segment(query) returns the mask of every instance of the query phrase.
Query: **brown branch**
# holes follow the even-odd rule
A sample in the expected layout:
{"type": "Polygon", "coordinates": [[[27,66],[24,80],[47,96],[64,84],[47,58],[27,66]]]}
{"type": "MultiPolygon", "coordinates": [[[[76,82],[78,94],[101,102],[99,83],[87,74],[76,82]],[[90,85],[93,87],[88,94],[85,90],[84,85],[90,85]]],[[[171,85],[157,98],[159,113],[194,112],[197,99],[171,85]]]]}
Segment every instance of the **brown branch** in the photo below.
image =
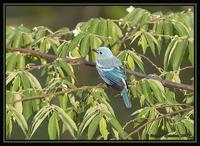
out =
{"type": "MultiPolygon", "coordinates": [[[[181,106],[192,107],[191,105],[185,104],[163,104],[160,106],[155,106],[155,109],[157,109],[169,107],[181,106]]],[[[134,122],[135,121],[131,120],[127,122],[123,127],[124,130],[130,123],[134,122]]],[[[147,118],[146,117],[146,119],[147,119],[147,118]]]]}
{"type": "MultiPolygon", "coordinates": [[[[152,79],[160,81],[164,86],[170,86],[181,89],[187,90],[194,91],[194,89],[193,85],[182,84],[180,83],[173,82],[155,77],[138,72],[125,69],[126,72],[130,74],[137,76],[135,77],[143,78],[152,79]]],[[[22,48],[8,48],[5,50],[13,52],[19,52],[27,54],[38,57],[41,57],[47,60],[53,61],[54,60],[58,58],[60,58],[55,55],[53,55],[42,53],[41,52],[28,49],[22,48]]],[[[79,59],[65,58],[61,58],[63,59],[67,62],[69,63],[76,64],[83,64],[89,66],[95,66],[95,63],[93,62],[88,61],[83,59],[79,59]]]]}
{"type": "Polygon", "coordinates": [[[138,132],[148,124],[156,120],[162,119],[167,117],[170,116],[178,114],[184,112],[188,111],[193,110],[193,107],[189,108],[188,108],[173,112],[157,117],[159,118],[155,118],[153,119],[148,121],[140,126],[129,134],[126,138],[127,138],[138,132]]]}
{"type": "Polygon", "coordinates": [[[58,95],[66,93],[75,92],[83,90],[89,90],[95,88],[104,88],[108,87],[104,84],[101,83],[95,86],[83,86],[78,88],[70,89],[66,89],[63,91],[56,92],[55,94],[48,94],[37,96],[35,96],[25,97],[19,100],[16,100],[12,103],[7,103],[10,104],[14,104],[18,102],[25,101],[34,100],[36,99],[40,99],[52,96],[57,97],[56,95],[58,95]]]}
{"type": "Polygon", "coordinates": [[[45,64],[39,65],[29,67],[29,68],[26,70],[30,72],[31,71],[45,67],[49,66],[51,64],[49,63],[45,64]]]}
{"type": "Polygon", "coordinates": [[[187,90],[194,91],[194,89],[193,85],[182,84],[180,83],[172,82],[168,80],[161,79],[157,77],[155,77],[148,75],[138,72],[133,71],[126,69],[125,69],[127,73],[132,74],[140,78],[144,78],[157,80],[161,82],[164,86],[170,86],[181,89],[187,90]]]}

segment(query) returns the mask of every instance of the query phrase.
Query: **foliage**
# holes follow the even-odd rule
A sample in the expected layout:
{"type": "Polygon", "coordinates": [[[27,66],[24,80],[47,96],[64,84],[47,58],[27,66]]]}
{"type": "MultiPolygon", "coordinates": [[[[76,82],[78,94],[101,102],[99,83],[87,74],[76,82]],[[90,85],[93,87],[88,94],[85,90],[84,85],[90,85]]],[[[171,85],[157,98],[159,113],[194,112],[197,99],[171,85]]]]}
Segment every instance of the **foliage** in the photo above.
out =
{"type": "Polygon", "coordinates": [[[177,83],[185,82],[179,73],[184,70],[184,60],[194,68],[194,17],[191,11],[166,14],[161,12],[151,13],[144,9],[138,8],[132,8],[127,15],[118,20],[105,19],[101,18],[93,18],[85,22],[79,22],[74,30],[70,30],[66,27],[60,29],[54,32],[44,26],[40,26],[30,29],[22,25],[18,26],[6,26],[6,48],[11,48],[6,53],[6,137],[9,138],[12,134],[13,122],[17,122],[27,139],[30,139],[38,129],[44,120],[48,119],[48,134],[50,140],[60,139],[62,133],[68,133],[71,135],[70,139],[103,140],[118,139],[161,140],[189,140],[194,139],[194,112],[193,110],[194,98],[193,92],[182,89],[178,89],[165,86],[160,81],[149,78],[138,79],[134,74],[128,75],[129,95],[135,105],[138,98],[141,107],[131,114],[131,120],[127,122],[124,126],[120,123],[103,88],[95,86],[76,87],[76,77],[74,71],[74,66],[78,62],[66,61],[67,58],[78,59],[83,58],[89,61],[95,62],[95,54],[91,52],[91,49],[95,49],[101,46],[108,46],[112,51],[122,62],[125,68],[133,71],[137,70],[144,73],[148,71],[144,66],[144,59],[159,71],[151,76],[177,83]],[[155,59],[163,56],[163,66],[159,67],[147,58],[145,56],[147,52],[152,53],[155,59]],[[52,60],[44,57],[41,53],[50,54],[58,57],[52,60]],[[24,48],[30,53],[24,53],[19,50],[24,48]],[[182,101],[177,101],[177,96],[182,96],[182,101]],[[44,85],[40,82],[41,77],[45,80],[44,85]],[[131,44],[137,45],[136,49],[131,48],[131,44]],[[35,75],[35,70],[39,70],[40,75],[35,75]],[[30,51],[39,52],[36,56],[30,51]],[[13,48],[18,48],[18,51],[12,51],[13,48]],[[54,102],[54,98],[58,99],[58,102],[54,102]],[[26,122],[31,119],[30,125],[26,122]],[[176,94],[177,89],[180,94],[176,94]],[[133,136],[136,132],[137,136],[133,136]],[[87,136],[83,134],[85,132],[87,136]]]}

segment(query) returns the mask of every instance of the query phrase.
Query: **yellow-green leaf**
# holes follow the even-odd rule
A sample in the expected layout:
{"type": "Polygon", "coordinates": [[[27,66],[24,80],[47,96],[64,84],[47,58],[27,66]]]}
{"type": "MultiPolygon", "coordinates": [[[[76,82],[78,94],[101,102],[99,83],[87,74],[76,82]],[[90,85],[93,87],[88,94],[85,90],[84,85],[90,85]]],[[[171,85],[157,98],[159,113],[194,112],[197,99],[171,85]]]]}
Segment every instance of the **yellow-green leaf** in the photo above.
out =
{"type": "Polygon", "coordinates": [[[176,47],[176,48],[173,52],[173,54],[171,62],[173,69],[174,70],[178,70],[182,62],[183,58],[185,54],[186,49],[188,45],[188,41],[186,40],[181,40],[183,41],[179,41],[179,42],[176,47]]]}
{"type": "Polygon", "coordinates": [[[17,54],[13,53],[12,54],[9,58],[6,68],[7,71],[13,71],[15,69],[17,62],[17,54]]]}
{"type": "Polygon", "coordinates": [[[107,36],[107,21],[103,19],[101,19],[98,26],[98,34],[101,36],[107,36]]]}
{"type": "Polygon", "coordinates": [[[107,126],[106,121],[102,116],[99,122],[99,128],[100,132],[104,139],[104,140],[108,140],[107,139],[109,133],[107,129],[107,126]]]}
{"type": "Polygon", "coordinates": [[[82,39],[81,44],[80,53],[82,57],[86,57],[88,54],[90,47],[89,49],[90,45],[89,38],[91,36],[87,35],[82,39]]]}
{"type": "Polygon", "coordinates": [[[54,111],[52,115],[49,119],[48,126],[48,133],[50,140],[56,140],[56,135],[57,129],[56,122],[58,122],[57,115],[54,111]]]}
{"type": "Polygon", "coordinates": [[[93,119],[90,124],[88,128],[88,140],[91,140],[93,137],[97,129],[98,125],[99,122],[102,116],[100,113],[99,115],[98,115],[94,118],[93,119]]]}
{"type": "Polygon", "coordinates": [[[18,54],[17,57],[17,68],[19,69],[23,69],[25,66],[25,59],[23,55],[22,54],[18,54]]]}

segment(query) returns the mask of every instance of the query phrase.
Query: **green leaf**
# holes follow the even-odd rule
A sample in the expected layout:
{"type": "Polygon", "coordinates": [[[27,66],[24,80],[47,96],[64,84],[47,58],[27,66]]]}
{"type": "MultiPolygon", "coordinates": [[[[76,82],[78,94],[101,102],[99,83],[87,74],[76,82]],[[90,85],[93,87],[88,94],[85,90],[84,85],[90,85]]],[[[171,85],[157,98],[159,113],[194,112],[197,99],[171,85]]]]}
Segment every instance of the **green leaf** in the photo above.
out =
{"type": "Polygon", "coordinates": [[[24,89],[30,88],[30,82],[28,78],[24,72],[22,72],[18,75],[20,75],[20,80],[21,78],[22,84],[24,89]]]}
{"type": "Polygon", "coordinates": [[[97,112],[92,112],[94,113],[90,114],[90,116],[83,116],[85,117],[81,123],[79,127],[79,129],[78,133],[80,136],[85,129],[97,115],[99,113],[97,112]]]}
{"type": "Polygon", "coordinates": [[[173,35],[173,24],[170,22],[172,21],[166,20],[164,22],[163,20],[163,25],[164,35],[174,36],[173,35]]]}
{"type": "Polygon", "coordinates": [[[148,26],[147,22],[149,21],[150,17],[150,13],[146,11],[143,15],[140,21],[141,28],[145,30],[147,30],[148,26]],[[145,25],[145,23],[146,23],[146,24],[145,25]]]}
{"type": "MultiPolygon", "coordinates": [[[[132,20],[131,25],[133,26],[137,24],[138,24],[138,23],[142,18],[143,20],[143,17],[146,11],[143,9],[137,8],[140,10],[131,18],[130,19],[131,22],[132,20]]],[[[144,24],[145,20],[144,22],[144,19],[142,23],[144,24]]],[[[145,19],[147,19],[146,17],[145,19]]],[[[132,12],[131,11],[131,13],[132,13],[132,12]]],[[[140,23],[140,25],[141,25],[141,24],[140,23]]]]}
{"type": "Polygon", "coordinates": [[[178,21],[172,21],[172,25],[173,24],[175,29],[178,33],[179,36],[184,36],[189,34],[189,30],[188,29],[182,22],[178,21]]]}
{"type": "Polygon", "coordinates": [[[99,122],[102,116],[100,113],[99,115],[98,115],[94,118],[93,119],[90,124],[88,128],[88,140],[91,140],[93,137],[97,129],[98,125],[99,122]]]}
{"type": "Polygon", "coordinates": [[[53,108],[57,111],[58,115],[63,122],[63,123],[69,131],[72,136],[76,139],[74,135],[74,130],[77,131],[78,130],[76,124],[66,112],[61,108],[55,105],[52,105],[53,108]]]}
{"type": "Polygon", "coordinates": [[[120,39],[119,38],[123,37],[123,35],[122,31],[119,26],[115,23],[113,21],[112,25],[113,29],[112,27],[113,33],[116,37],[116,38],[120,39]]]}
{"type": "MultiPolygon", "coordinates": [[[[65,56],[61,56],[63,50],[64,52],[63,48],[64,50],[64,48],[67,44],[67,42],[63,42],[63,43],[59,45],[56,51],[54,51],[54,53],[62,57],[63,57],[65,56]]],[[[66,47],[65,49],[67,50],[66,47]]]]}
{"type": "Polygon", "coordinates": [[[54,33],[64,33],[64,34],[68,32],[69,32],[69,28],[67,27],[63,27],[59,29],[54,33]]]}
{"type": "Polygon", "coordinates": [[[60,44],[60,42],[58,38],[53,38],[49,37],[47,39],[50,46],[51,44],[51,47],[55,50],[57,50],[57,48],[60,44]]]}
{"type": "Polygon", "coordinates": [[[190,41],[189,39],[188,50],[189,48],[189,60],[194,68],[194,41],[190,41]]]}
{"type": "Polygon", "coordinates": [[[77,24],[76,28],[81,27],[79,28],[83,31],[88,31],[88,29],[91,25],[91,22],[93,21],[89,21],[85,22],[81,22],[77,24]]]}
{"type": "Polygon", "coordinates": [[[147,46],[148,48],[147,40],[144,34],[142,34],[138,43],[138,45],[141,45],[142,47],[143,54],[147,53],[146,52],[147,46]]]}
{"type": "Polygon", "coordinates": [[[115,37],[115,32],[113,31],[114,27],[113,22],[110,20],[108,20],[107,23],[108,33],[108,37],[110,37],[114,39],[117,39],[116,35],[115,37]]]}
{"type": "Polygon", "coordinates": [[[46,53],[48,51],[46,50],[50,48],[50,44],[48,40],[48,39],[45,38],[41,41],[40,46],[40,50],[42,53],[46,53]]]}
{"type": "Polygon", "coordinates": [[[12,133],[12,128],[13,130],[12,125],[12,112],[8,111],[7,113],[6,111],[6,137],[10,137],[12,133]]]}
{"type": "Polygon", "coordinates": [[[148,82],[150,86],[153,91],[156,98],[157,98],[160,103],[163,103],[164,101],[164,91],[165,93],[163,85],[158,81],[157,80],[149,79],[148,82]]]}
{"type": "Polygon", "coordinates": [[[15,34],[12,46],[14,48],[20,48],[21,44],[22,46],[21,40],[22,42],[22,32],[20,31],[16,31],[16,34],[15,34]]]}
{"type": "Polygon", "coordinates": [[[158,42],[153,35],[147,32],[146,31],[145,36],[150,47],[154,56],[156,56],[155,48],[156,50],[155,46],[156,44],[158,51],[159,55],[160,53],[160,46],[158,42]]]}
{"type": "Polygon", "coordinates": [[[61,115],[68,124],[76,131],[77,131],[77,127],[75,123],[67,113],[61,108],[55,105],[52,105],[57,111],[59,115],[61,115]]]}
{"type": "Polygon", "coordinates": [[[42,88],[39,82],[32,74],[27,71],[24,71],[25,76],[26,75],[30,82],[31,86],[35,89],[42,89],[42,88]]]}
{"type": "Polygon", "coordinates": [[[99,122],[99,128],[100,132],[104,139],[104,140],[108,140],[107,139],[109,133],[107,129],[107,126],[106,121],[102,116],[99,122]]]}
{"type": "MultiPolygon", "coordinates": [[[[12,41],[13,41],[14,37],[15,36],[16,32],[15,30],[13,30],[7,34],[7,29],[6,29],[6,47],[11,47],[12,44],[11,45],[12,41]]],[[[7,27],[6,27],[7,28],[7,27]]],[[[14,29],[14,28],[13,29],[14,29]]]]}
{"type": "Polygon", "coordinates": [[[65,95],[60,95],[58,96],[59,102],[60,107],[61,107],[65,112],[67,108],[68,98],[67,94],[63,94],[65,95]]]}
{"type": "Polygon", "coordinates": [[[17,69],[23,69],[25,66],[25,59],[23,55],[19,54],[17,56],[17,69]]]}
{"type": "Polygon", "coordinates": [[[144,72],[143,61],[142,63],[141,57],[137,55],[133,52],[130,53],[130,54],[136,63],[137,65],[141,70],[142,71],[144,72]]]}
{"type": "Polygon", "coordinates": [[[131,55],[128,55],[127,59],[129,68],[132,70],[136,69],[135,68],[135,66],[133,58],[132,59],[131,55]]]}
{"type": "Polygon", "coordinates": [[[17,112],[21,114],[22,114],[23,109],[22,105],[22,101],[20,101],[22,98],[20,95],[21,94],[16,93],[12,95],[14,95],[14,101],[19,101],[17,102],[15,103],[14,106],[17,112]]]}
{"type": "Polygon", "coordinates": [[[177,122],[176,125],[180,134],[183,135],[187,132],[186,131],[184,124],[181,122],[177,122]]]}
{"type": "Polygon", "coordinates": [[[159,127],[158,124],[159,124],[159,120],[155,120],[154,123],[153,121],[149,129],[148,134],[151,135],[156,135],[159,127]]]}
{"type": "Polygon", "coordinates": [[[44,107],[39,110],[39,111],[34,117],[32,121],[31,130],[31,132],[28,138],[30,139],[35,132],[44,120],[49,114],[51,111],[51,107],[47,106],[44,106],[44,107]]]}
{"type": "Polygon", "coordinates": [[[125,21],[133,21],[138,12],[141,11],[141,8],[134,8],[132,12],[127,14],[124,18],[125,21]]]}
{"type": "Polygon", "coordinates": [[[77,48],[80,42],[85,36],[85,34],[83,33],[81,33],[75,37],[71,42],[69,45],[68,50],[67,48],[67,52],[69,52],[76,48],[76,46],[77,48]]]}
{"type": "Polygon", "coordinates": [[[42,26],[38,26],[40,27],[35,27],[36,32],[35,35],[35,39],[37,40],[45,36],[46,34],[46,27],[42,26]]]}
{"type": "Polygon", "coordinates": [[[20,86],[20,77],[18,76],[16,76],[13,82],[13,85],[11,90],[14,91],[18,91],[18,90],[20,86]]]}
{"type": "Polygon", "coordinates": [[[107,36],[107,21],[105,19],[101,19],[98,26],[98,34],[101,36],[107,36]]]}
{"type": "MultiPolygon", "coordinates": [[[[56,69],[59,73],[61,77],[62,78],[66,77],[65,76],[63,71],[59,65],[57,68],[56,66],[56,69]]],[[[51,86],[51,88],[55,88],[52,86],[51,86]]],[[[50,85],[55,85],[56,84],[52,84],[50,85]]],[[[54,83],[55,83],[55,82],[54,81],[54,83]]]]}
{"type": "Polygon", "coordinates": [[[144,95],[147,101],[152,105],[153,105],[153,99],[151,93],[151,91],[148,81],[143,79],[143,80],[140,81],[141,86],[143,90],[144,95]]]}
{"type": "Polygon", "coordinates": [[[18,72],[12,72],[7,76],[6,81],[6,87],[18,74],[18,72]]]}
{"type": "Polygon", "coordinates": [[[123,138],[125,138],[127,135],[127,133],[125,132],[120,124],[116,118],[110,114],[106,114],[108,117],[109,121],[114,128],[119,132],[119,135],[123,138]]]}
{"type": "Polygon", "coordinates": [[[180,41],[179,41],[177,45],[175,51],[174,49],[173,54],[171,62],[173,69],[174,70],[178,70],[182,62],[183,58],[185,54],[186,49],[188,45],[188,41],[184,40],[180,41]]]}
{"type": "Polygon", "coordinates": [[[10,110],[13,114],[13,116],[16,120],[18,124],[24,133],[26,135],[27,135],[28,125],[23,115],[20,113],[14,108],[10,106],[9,105],[8,110],[10,110]]]}
{"type": "Polygon", "coordinates": [[[17,54],[16,53],[12,53],[12,54],[9,58],[6,68],[7,71],[13,71],[15,69],[17,62],[17,54]]]}
{"type": "Polygon", "coordinates": [[[140,99],[140,103],[141,107],[144,105],[145,97],[144,95],[141,95],[140,99]]]}
{"type": "Polygon", "coordinates": [[[171,40],[171,41],[166,50],[164,60],[164,69],[167,70],[167,66],[168,67],[171,56],[170,54],[173,54],[170,52],[174,52],[173,51],[176,47],[178,43],[179,42],[175,39],[171,40]]]}
{"type": "Polygon", "coordinates": [[[159,21],[161,22],[155,24],[156,28],[155,27],[155,32],[158,34],[163,34],[163,30],[164,32],[163,27],[163,21],[159,21]]]}
{"type": "Polygon", "coordinates": [[[91,22],[89,29],[88,27],[88,32],[94,33],[95,34],[96,33],[98,29],[97,30],[98,26],[98,25],[100,21],[99,19],[92,19],[91,22]]]}
{"type": "Polygon", "coordinates": [[[27,33],[23,33],[22,36],[23,43],[23,47],[30,47],[32,42],[34,41],[31,35],[32,34],[27,33]]]}
{"type": "Polygon", "coordinates": [[[188,129],[192,136],[194,137],[194,121],[190,119],[186,119],[182,120],[182,121],[187,129],[188,129]]]}
{"type": "MultiPolygon", "coordinates": [[[[101,47],[99,46],[103,43],[102,42],[99,38],[94,35],[90,35],[89,42],[90,40],[90,48],[93,49],[97,49],[99,47],[101,47]]],[[[92,51],[91,53],[92,57],[92,61],[95,62],[96,60],[96,56],[95,52],[92,51]]]]}
{"type": "Polygon", "coordinates": [[[87,35],[82,39],[81,44],[80,53],[82,57],[86,57],[88,54],[90,48],[88,47],[90,47],[89,38],[91,36],[87,35]]]}
{"type": "Polygon", "coordinates": [[[171,126],[168,120],[165,120],[166,125],[165,123],[166,127],[166,128],[169,133],[173,131],[172,128],[172,124],[171,126]]]}
{"type": "Polygon", "coordinates": [[[49,119],[48,126],[48,133],[50,140],[55,140],[56,139],[57,125],[56,123],[58,123],[57,115],[54,111],[52,115],[49,119]]]}
{"type": "Polygon", "coordinates": [[[73,68],[70,66],[72,65],[70,65],[63,60],[58,60],[59,67],[60,65],[64,71],[70,76],[74,78],[75,78],[74,71],[73,73],[73,68]]]}
{"type": "Polygon", "coordinates": [[[115,136],[116,140],[119,140],[119,135],[118,131],[113,128],[112,129],[115,136]]]}
{"type": "Polygon", "coordinates": [[[76,86],[72,83],[67,80],[63,80],[63,83],[68,86],[68,87],[72,89],[76,88],[76,86]]]}

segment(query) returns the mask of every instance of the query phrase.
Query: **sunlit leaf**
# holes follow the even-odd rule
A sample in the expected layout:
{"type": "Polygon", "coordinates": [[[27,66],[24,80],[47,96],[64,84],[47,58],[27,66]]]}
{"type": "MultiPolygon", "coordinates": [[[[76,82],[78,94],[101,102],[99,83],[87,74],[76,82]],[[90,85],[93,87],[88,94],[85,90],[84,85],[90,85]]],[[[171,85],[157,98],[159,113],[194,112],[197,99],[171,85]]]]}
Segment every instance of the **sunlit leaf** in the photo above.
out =
{"type": "Polygon", "coordinates": [[[82,57],[86,57],[88,54],[90,48],[88,47],[90,46],[89,39],[89,37],[91,36],[87,35],[82,39],[80,49],[80,53],[82,57]]]}
{"type": "Polygon", "coordinates": [[[13,53],[12,54],[9,58],[8,62],[7,63],[6,70],[9,71],[13,71],[15,69],[17,62],[17,54],[13,53]]]}
{"type": "Polygon", "coordinates": [[[106,121],[102,116],[99,122],[99,128],[100,132],[104,139],[105,140],[106,140],[109,133],[107,129],[107,126],[106,121]]]}
{"type": "Polygon", "coordinates": [[[8,110],[10,110],[13,114],[13,115],[15,118],[18,124],[22,130],[25,135],[27,135],[28,125],[23,115],[20,113],[14,108],[10,106],[9,105],[8,110]]]}
{"type": "Polygon", "coordinates": [[[178,69],[180,66],[182,62],[183,58],[185,54],[185,53],[188,43],[186,40],[181,40],[183,41],[179,41],[176,47],[176,48],[173,52],[171,63],[173,68],[173,70],[178,70],[178,69]]]}
{"type": "Polygon", "coordinates": [[[57,128],[60,128],[58,127],[57,126],[58,122],[57,115],[54,111],[52,115],[49,119],[48,126],[48,133],[50,140],[55,140],[56,138],[56,136],[57,128]]]}
{"type": "Polygon", "coordinates": [[[100,120],[102,116],[100,113],[99,115],[98,115],[94,118],[93,119],[90,124],[88,128],[88,140],[91,140],[93,137],[96,131],[100,120]]]}

